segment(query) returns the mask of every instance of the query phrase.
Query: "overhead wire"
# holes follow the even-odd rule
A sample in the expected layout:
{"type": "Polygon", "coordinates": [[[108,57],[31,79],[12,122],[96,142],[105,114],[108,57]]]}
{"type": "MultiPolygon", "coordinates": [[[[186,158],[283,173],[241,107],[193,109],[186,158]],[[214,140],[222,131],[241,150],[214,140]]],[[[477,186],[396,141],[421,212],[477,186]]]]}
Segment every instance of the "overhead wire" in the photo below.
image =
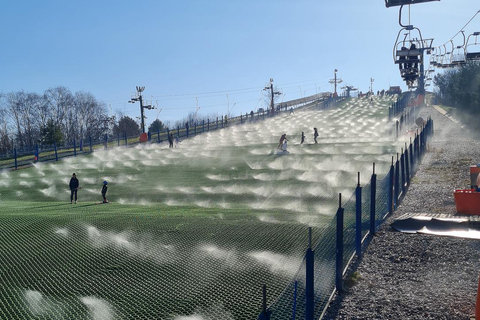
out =
{"type": "MultiPolygon", "coordinates": [[[[473,16],[458,32],[442,45],[442,46],[446,46],[450,41],[454,41],[452,40],[465,29],[473,20],[480,12],[480,8],[473,16]]],[[[439,45],[438,47],[440,47],[439,45]]]]}
{"type": "MultiPolygon", "coordinates": [[[[212,98],[222,96],[226,94],[230,95],[249,94],[257,92],[262,92],[263,88],[255,87],[249,87],[247,88],[242,88],[225,90],[188,93],[184,93],[165,95],[151,95],[148,97],[161,103],[162,102],[180,100],[189,100],[193,98],[212,98]]],[[[317,87],[314,79],[308,79],[310,80],[305,80],[290,82],[282,84],[276,84],[275,87],[288,88],[294,88],[296,85],[304,83],[311,83],[303,88],[317,87]]],[[[195,106],[187,106],[183,107],[177,106],[179,107],[162,107],[162,109],[175,109],[179,110],[190,109],[195,109],[195,106]]],[[[208,108],[224,106],[226,104],[216,104],[202,105],[202,108],[208,108]]],[[[105,101],[105,102],[111,106],[111,102],[113,102],[115,107],[115,102],[125,101],[125,99],[114,99],[105,101]]],[[[250,99],[248,100],[236,101],[235,103],[241,104],[242,103],[255,102],[259,99],[250,99]]],[[[121,107],[126,107],[125,103],[120,103],[121,107]]],[[[124,112],[128,110],[121,108],[124,112]]]]}

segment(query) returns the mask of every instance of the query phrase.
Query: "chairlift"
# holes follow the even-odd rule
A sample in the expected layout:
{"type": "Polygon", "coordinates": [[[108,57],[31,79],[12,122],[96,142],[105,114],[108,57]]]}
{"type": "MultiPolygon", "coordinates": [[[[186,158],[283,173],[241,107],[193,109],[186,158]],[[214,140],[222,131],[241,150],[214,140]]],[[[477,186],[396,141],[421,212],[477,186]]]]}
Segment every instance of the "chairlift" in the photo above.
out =
{"type": "Polygon", "coordinates": [[[478,37],[480,34],[480,32],[474,32],[468,36],[465,46],[465,56],[467,61],[476,61],[480,60],[480,39],[479,41],[478,37]],[[471,43],[470,39],[473,35],[474,39],[471,43]]]}
{"type": "MultiPolygon", "coordinates": [[[[430,66],[428,71],[429,71],[433,72],[433,68],[437,65],[437,59],[438,55],[436,54],[432,54],[430,57],[429,62],[429,66],[430,66]]],[[[434,51],[434,48],[432,48],[432,51],[434,51]]]]}
{"type": "Polygon", "coordinates": [[[437,65],[438,68],[440,68],[444,69],[453,67],[453,65],[451,63],[451,52],[447,51],[446,45],[445,44],[441,47],[439,47],[440,51],[441,52],[442,52],[441,48],[443,47],[443,53],[441,53],[440,57],[440,61],[437,65]]]}
{"type": "MultiPolygon", "coordinates": [[[[452,63],[452,53],[454,48],[452,46],[452,50],[451,51],[447,51],[445,53],[444,62],[443,67],[446,68],[452,68],[455,66],[452,63]]],[[[445,45],[445,50],[446,50],[446,46],[445,45]]]]}
{"type": "Polygon", "coordinates": [[[443,67],[443,63],[445,55],[445,53],[442,53],[442,46],[438,47],[438,51],[437,58],[436,67],[442,69],[443,67]]]}
{"type": "Polygon", "coordinates": [[[421,33],[418,28],[411,26],[405,26],[398,33],[393,53],[394,57],[394,62],[399,65],[401,76],[406,82],[413,83],[419,76],[419,66],[422,62],[423,49],[422,51],[423,43],[421,33]],[[414,29],[418,32],[419,38],[407,39],[407,35],[409,37],[414,29]],[[403,40],[399,40],[401,34],[403,30],[409,31],[405,33],[403,40]]]}
{"type": "Polygon", "coordinates": [[[453,49],[454,45],[452,40],[450,40],[450,41],[452,45],[451,64],[455,66],[461,66],[466,64],[466,58],[465,45],[466,41],[464,32],[462,30],[461,32],[463,36],[463,43],[461,46],[457,46],[453,49]]]}
{"type": "Polygon", "coordinates": [[[389,7],[396,6],[400,6],[414,4],[422,3],[426,2],[437,1],[441,1],[439,0],[385,0],[385,4],[387,8],[389,7]]]}

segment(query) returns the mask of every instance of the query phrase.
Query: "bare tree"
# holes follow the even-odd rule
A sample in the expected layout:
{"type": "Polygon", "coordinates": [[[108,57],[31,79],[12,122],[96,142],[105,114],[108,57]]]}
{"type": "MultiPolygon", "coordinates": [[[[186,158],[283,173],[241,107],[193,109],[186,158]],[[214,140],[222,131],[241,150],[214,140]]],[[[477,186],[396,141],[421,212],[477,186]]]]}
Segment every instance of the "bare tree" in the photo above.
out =
{"type": "Polygon", "coordinates": [[[2,153],[6,153],[13,148],[13,145],[10,137],[9,137],[8,118],[8,113],[6,108],[5,107],[5,96],[2,94],[0,94],[0,152],[2,153]]]}
{"type": "Polygon", "coordinates": [[[91,93],[85,92],[76,92],[74,98],[74,103],[76,134],[76,139],[86,139],[90,137],[97,139],[101,136],[103,128],[103,120],[107,118],[107,109],[105,104],[98,101],[91,93]]]}
{"type": "Polygon", "coordinates": [[[54,125],[61,128],[65,138],[65,141],[68,142],[73,139],[74,135],[73,120],[73,114],[71,109],[73,105],[73,98],[72,94],[69,89],[65,87],[59,86],[60,87],[51,88],[45,91],[44,95],[46,103],[51,112],[51,117],[54,122],[54,125]]]}
{"type": "Polygon", "coordinates": [[[22,114],[22,109],[25,104],[25,100],[26,94],[22,90],[18,92],[12,92],[7,94],[6,103],[8,112],[8,116],[11,118],[16,136],[17,143],[20,147],[24,147],[25,143],[23,131],[22,114]]]}
{"type": "Polygon", "coordinates": [[[39,142],[40,125],[39,116],[39,110],[43,100],[41,96],[35,93],[27,93],[25,99],[25,104],[21,110],[22,114],[21,115],[24,128],[24,133],[26,145],[33,146],[39,142]]]}

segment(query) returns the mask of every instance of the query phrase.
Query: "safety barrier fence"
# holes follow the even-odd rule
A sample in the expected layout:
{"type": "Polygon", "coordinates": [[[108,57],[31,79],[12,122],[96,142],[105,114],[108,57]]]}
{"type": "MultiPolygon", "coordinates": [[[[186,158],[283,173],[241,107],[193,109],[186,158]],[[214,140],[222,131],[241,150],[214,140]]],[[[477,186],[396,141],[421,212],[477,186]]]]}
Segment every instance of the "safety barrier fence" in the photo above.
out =
{"type": "Polygon", "coordinates": [[[362,255],[362,248],[368,236],[373,236],[380,225],[388,215],[394,212],[407,192],[411,179],[415,174],[426,150],[427,139],[433,134],[433,121],[429,118],[411,143],[403,149],[401,153],[393,157],[389,172],[384,177],[376,177],[374,163],[372,177],[366,185],[360,187],[360,174],[358,174],[358,184],[355,191],[349,199],[342,205],[342,196],[339,194],[339,206],[334,218],[318,232],[322,235],[315,246],[311,246],[311,233],[309,237],[309,245],[303,261],[295,276],[278,297],[267,308],[266,297],[266,290],[264,286],[264,298],[263,309],[258,319],[267,320],[287,320],[303,319],[310,320],[322,318],[335,291],[343,289],[343,278],[353,257],[362,255]]]}
{"type": "MultiPolygon", "coordinates": [[[[416,123],[418,113],[421,107],[418,102],[418,101],[422,99],[416,98],[417,99],[412,98],[411,94],[407,93],[398,98],[389,108],[389,121],[393,120],[395,127],[395,134],[396,138],[402,135],[402,132],[408,131],[407,125],[411,123],[416,123]]],[[[418,127],[419,126],[423,125],[417,123],[418,127]]]]}
{"type": "Polygon", "coordinates": [[[388,119],[390,120],[397,115],[400,114],[410,107],[416,106],[420,105],[423,100],[423,96],[421,95],[417,95],[416,93],[412,92],[406,92],[397,97],[396,101],[392,103],[390,107],[389,108],[389,117],[388,119]]]}
{"type": "MultiPolygon", "coordinates": [[[[128,136],[125,134],[117,134],[116,136],[110,135],[105,135],[103,139],[82,139],[78,141],[74,140],[68,144],[36,145],[32,147],[14,147],[12,151],[0,156],[0,169],[19,169],[17,168],[31,165],[37,162],[56,161],[63,158],[68,157],[91,153],[96,150],[122,146],[130,147],[139,144],[140,140],[138,136],[128,136]]],[[[267,111],[258,112],[253,114],[246,114],[230,118],[218,117],[215,119],[191,123],[174,129],[170,128],[147,133],[148,143],[162,143],[177,138],[181,140],[194,137],[200,134],[225,128],[230,126],[261,121],[286,112],[291,112],[286,108],[278,108],[275,112],[267,111]]],[[[313,107],[321,109],[325,109],[346,98],[343,97],[320,97],[316,100],[299,104],[296,108],[305,107],[313,107]]]]}

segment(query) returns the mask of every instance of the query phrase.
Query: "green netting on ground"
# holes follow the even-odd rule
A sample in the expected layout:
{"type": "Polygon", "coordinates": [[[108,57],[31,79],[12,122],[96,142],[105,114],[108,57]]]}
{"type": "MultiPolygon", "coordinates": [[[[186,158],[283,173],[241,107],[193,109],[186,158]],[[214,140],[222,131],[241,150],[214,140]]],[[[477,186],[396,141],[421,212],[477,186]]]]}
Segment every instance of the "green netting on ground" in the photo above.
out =
{"type": "MultiPolygon", "coordinates": [[[[27,169],[0,172],[0,306],[0,319],[179,319],[185,317],[204,319],[253,319],[258,316],[262,303],[261,285],[267,284],[269,300],[273,300],[272,317],[292,318],[294,278],[297,280],[297,312],[299,319],[304,313],[304,272],[303,258],[307,247],[308,227],[312,227],[315,256],[315,313],[320,313],[333,289],[335,264],[335,216],[338,194],[350,195],[354,191],[358,171],[364,176],[371,174],[371,162],[378,163],[378,173],[386,174],[391,154],[397,151],[400,143],[389,135],[392,124],[385,122],[388,99],[368,100],[359,98],[331,110],[307,110],[272,118],[262,123],[252,123],[203,134],[182,142],[179,149],[169,149],[162,144],[139,145],[132,148],[121,147],[95,151],[91,155],[67,158],[55,163],[38,163],[27,169]],[[77,205],[70,205],[68,182],[72,172],[76,172],[82,187],[77,205]],[[285,132],[291,134],[288,153],[278,153],[278,137],[285,132]],[[100,188],[103,180],[108,180],[110,205],[101,204],[100,188]],[[308,133],[317,125],[322,137],[317,145],[308,133]],[[301,146],[298,136],[303,130],[307,135],[307,143],[301,146]]],[[[345,215],[346,238],[350,243],[353,212],[347,200],[345,215]]],[[[351,252],[354,247],[349,243],[344,250],[351,252]]]]}
{"type": "MultiPolygon", "coordinates": [[[[122,319],[168,319],[173,315],[190,314],[215,309],[231,314],[234,319],[254,318],[259,311],[254,305],[260,305],[259,288],[264,281],[270,283],[270,292],[279,293],[290,280],[301,262],[301,257],[280,264],[277,270],[271,270],[276,266],[254,263],[259,258],[279,262],[289,254],[296,255],[302,248],[292,246],[292,242],[300,244],[306,240],[306,227],[299,225],[280,224],[269,227],[258,224],[255,218],[247,219],[242,212],[230,213],[232,219],[226,220],[190,216],[187,222],[182,216],[164,217],[153,214],[143,216],[141,212],[134,213],[120,212],[112,205],[107,212],[88,213],[80,207],[66,215],[45,216],[41,214],[31,214],[20,217],[12,213],[1,218],[0,249],[2,288],[0,299],[8,308],[9,319],[30,319],[33,315],[38,319],[89,319],[90,308],[105,309],[106,313],[122,319]],[[222,243],[224,247],[216,247],[214,243],[222,243]],[[170,237],[175,233],[175,241],[170,237]]],[[[31,206],[29,210],[40,211],[39,207],[31,206]]]]}
{"type": "MultiPolygon", "coordinates": [[[[314,315],[318,318],[326,306],[330,296],[335,286],[335,248],[336,222],[333,218],[325,227],[316,231],[322,233],[314,249],[314,315]]],[[[272,320],[285,319],[292,319],[295,312],[295,319],[305,319],[305,311],[306,297],[305,293],[306,279],[306,266],[304,258],[303,262],[294,278],[285,288],[281,295],[279,295],[269,308],[272,320]],[[295,282],[297,289],[295,295],[295,282]]]]}

